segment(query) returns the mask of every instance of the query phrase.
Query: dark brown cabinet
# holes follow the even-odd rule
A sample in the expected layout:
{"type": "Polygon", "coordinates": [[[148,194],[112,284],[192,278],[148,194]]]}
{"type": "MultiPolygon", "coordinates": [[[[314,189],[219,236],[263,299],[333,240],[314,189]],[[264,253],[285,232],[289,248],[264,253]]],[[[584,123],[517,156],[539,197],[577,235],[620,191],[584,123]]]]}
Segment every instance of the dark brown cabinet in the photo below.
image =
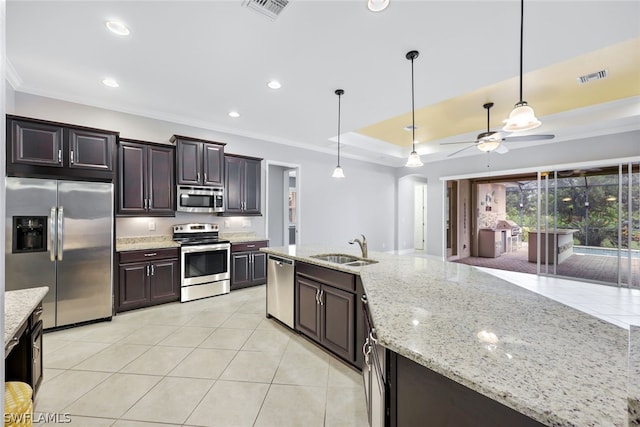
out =
{"type": "Polygon", "coordinates": [[[267,258],[265,253],[259,251],[260,248],[268,246],[268,241],[253,241],[255,242],[233,243],[231,247],[231,290],[260,285],[266,283],[266,262],[267,258]]]}
{"type": "Polygon", "coordinates": [[[119,144],[118,155],[119,162],[118,177],[118,215],[175,216],[175,209],[174,160],[175,152],[173,146],[166,146],[139,141],[122,139],[119,144]]]}
{"type": "Polygon", "coordinates": [[[115,156],[115,149],[118,132],[113,132],[15,116],[7,116],[7,173],[11,176],[57,177],[84,178],[109,181],[113,179],[115,156]]]}
{"type": "Polygon", "coordinates": [[[42,303],[40,303],[25,322],[20,326],[15,334],[5,345],[5,381],[22,381],[32,386],[34,398],[43,379],[43,321],[40,319],[43,311],[42,303]]]}
{"type": "Polygon", "coordinates": [[[184,136],[174,135],[170,140],[176,144],[177,150],[177,179],[178,185],[197,186],[222,186],[224,177],[224,143],[202,140],[184,136]]]}
{"type": "Polygon", "coordinates": [[[295,328],[348,362],[357,365],[358,361],[355,350],[358,325],[356,321],[356,283],[354,275],[324,268],[304,263],[298,263],[296,267],[295,318],[295,328]]]}
{"type": "Polygon", "coordinates": [[[262,159],[250,157],[233,155],[224,155],[225,165],[225,197],[226,195],[225,215],[261,215],[261,163],[262,159]]]}
{"type": "Polygon", "coordinates": [[[175,248],[140,251],[128,251],[119,253],[118,280],[119,278],[116,311],[119,312],[179,300],[180,294],[179,280],[180,276],[179,265],[179,250],[175,248]]]}

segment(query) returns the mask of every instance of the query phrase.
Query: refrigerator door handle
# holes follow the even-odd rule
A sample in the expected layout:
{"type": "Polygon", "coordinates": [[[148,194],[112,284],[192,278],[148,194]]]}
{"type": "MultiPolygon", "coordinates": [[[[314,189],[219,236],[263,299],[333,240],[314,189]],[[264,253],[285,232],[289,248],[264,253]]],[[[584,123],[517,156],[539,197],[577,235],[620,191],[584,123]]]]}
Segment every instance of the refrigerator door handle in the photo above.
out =
{"type": "Polygon", "coordinates": [[[63,206],[58,207],[57,226],[57,260],[62,262],[63,258],[63,246],[64,224],[64,210],[63,206]]]}
{"type": "Polygon", "coordinates": [[[54,230],[56,218],[56,208],[52,207],[50,211],[49,221],[48,225],[49,245],[50,261],[55,263],[56,253],[56,243],[54,230]]]}

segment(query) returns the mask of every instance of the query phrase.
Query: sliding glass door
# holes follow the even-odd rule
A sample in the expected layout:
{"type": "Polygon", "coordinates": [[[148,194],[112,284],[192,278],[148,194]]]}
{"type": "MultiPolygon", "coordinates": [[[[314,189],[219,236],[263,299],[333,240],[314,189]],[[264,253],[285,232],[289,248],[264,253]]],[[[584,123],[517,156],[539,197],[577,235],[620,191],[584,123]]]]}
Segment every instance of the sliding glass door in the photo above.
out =
{"type": "Polygon", "coordinates": [[[638,162],[581,169],[545,171],[538,174],[538,228],[529,233],[529,262],[537,262],[538,274],[559,276],[629,287],[640,287],[640,175],[638,162]]]}

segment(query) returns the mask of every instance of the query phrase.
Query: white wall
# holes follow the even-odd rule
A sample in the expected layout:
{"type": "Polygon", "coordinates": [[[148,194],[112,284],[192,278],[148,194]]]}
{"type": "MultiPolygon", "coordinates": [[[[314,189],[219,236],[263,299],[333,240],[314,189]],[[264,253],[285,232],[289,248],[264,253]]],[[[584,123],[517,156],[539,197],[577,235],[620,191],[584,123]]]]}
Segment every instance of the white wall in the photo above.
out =
{"type": "MultiPolygon", "coordinates": [[[[487,168],[487,162],[482,159],[485,154],[463,157],[432,163],[427,163],[422,167],[414,169],[404,168],[398,169],[398,179],[400,183],[405,176],[418,173],[422,174],[428,178],[427,206],[428,212],[427,232],[428,238],[426,252],[430,255],[443,256],[443,187],[440,181],[441,177],[461,176],[474,174],[499,175],[501,171],[527,170],[548,169],[555,165],[578,164],[584,162],[601,161],[605,164],[607,159],[614,159],[640,156],[640,130],[612,135],[547,144],[537,147],[514,149],[503,155],[491,153],[490,168],[487,168]]],[[[398,195],[399,212],[405,206],[412,206],[412,197],[399,190],[398,195]]],[[[405,228],[413,224],[404,222],[398,226],[398,235],[403,236],[414,232],[405,228]]]]}
{"type": "MultiPolygon", "coordinates": [[[[304,244],[320,244],[345,246],[349,240],[361,234],[366,234],[371,250],[394,250],[394,231],[395,169],[346,158],[342,162],[346,178],[340,181],[330,177],[335,165],[335,157],[327,154],[195,127],[98,108],[17,92],[11,114],[118,131],[122,137],[168,144],[171,136],[177,134],[227,143],[225,152],[259,157],[272,161],[300,165],[299,188],[301,221],[299,225],[304,244]]],[[[157,234],[167,234],[171,224],[188,221],[192,214],[182,214],[173,219],[156,219],[156,232],[148,231],[148,219],[129,219],[121,218],[116,221],[116,232],[118,236],[157,234]]],[[[264,236],[265,226],[263,217],[245,217],[241,219],[235,219],[230,229],[226,229],[226,218],[219,218],[222,231],[253,231],[264,236]],[[251,227],[242,227],[242,221],[251,221],[251,227]]],[[[265,192],[266,173],[263,161],[263,199],[265,192]]],[[[264,199],[261,206],[266,209],[267,205],[264,199]]]]}
{"type": "MultiPolygon", "coordinates": [[[[0,217],[4,222],[5,214],[5,160],[6,134],[5,130],[6,122],[3,118],[0,122],[0,195],[0,217]]],[[[4,305],[5,283],[5,228],[3,225],[0,229],[0,326],[0,330],[4,330],[4,305]]],[[[0,0],[0,82],[6,82],[6,68],[5,60],[6,56],[5,21],[5,8],[6,4],[5,0],[0,0]]],[[[0,86],[0,117],[4,118],[7,96],[6,83],[0,86]]],[[[0,383],[4,383],[5,376],[4,363],[0,367],[0,383]]],[[[0,413],[4,413],[4,390],[0,394],[1,401],[0,404],[0,413]]],[[[0,343],[4,349],[4,333],[0,343]]]]}
{"type": "Polygon", "coordinates": [[[271,246],[284,246],[284,216],[289,214],[284,212],[284,205],[283,200],[284,196],[284,175],[285,169],[283,166],[269,165],[267,170],[269,191],[268,210],[268,232],[271,246]]]}

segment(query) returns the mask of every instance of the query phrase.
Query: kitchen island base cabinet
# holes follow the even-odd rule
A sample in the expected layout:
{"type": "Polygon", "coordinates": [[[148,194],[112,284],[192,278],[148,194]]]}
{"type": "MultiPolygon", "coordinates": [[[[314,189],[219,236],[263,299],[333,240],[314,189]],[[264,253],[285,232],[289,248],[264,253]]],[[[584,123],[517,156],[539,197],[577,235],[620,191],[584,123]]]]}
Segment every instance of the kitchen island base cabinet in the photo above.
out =
{"type": "Polygon", "coordinates": [[[454,427],[542,427],[542,424],[512,409],[410,360],[394,352],[390,352],[390,381],[390,427],[417,426],[421,425],[454,427]]]}
{"type": "Polygon", "coordinates": [[[162,249],[143,251],[129,251],[120,253],[119,266],[119,280],[116,311],[119,312],[169,302],[178,301],[180,297],[180,288],[179,284],[180,272],[178,257],[178,248],[174,249],[162,249]]]}
{"type": "Polygon", "coordinates": [[[356,344],[361,336],[362,321],[357,320],[356,307],[357,287],[354,275],[303,263],[297,263],[295,291],[295,329],[357,368],[361,368],[361,355],[356,350],[356,344]]]}
{"type": "Polygon", "coordinates": [[[33,390],[34,398],[43,380],[43,321],[40,319],[43,311],[42,303],[40,303],[29,317],[27,321],[20,327],[12,339],[5,343],[5,381],[21,381],[30,385],[33,390]]]}

